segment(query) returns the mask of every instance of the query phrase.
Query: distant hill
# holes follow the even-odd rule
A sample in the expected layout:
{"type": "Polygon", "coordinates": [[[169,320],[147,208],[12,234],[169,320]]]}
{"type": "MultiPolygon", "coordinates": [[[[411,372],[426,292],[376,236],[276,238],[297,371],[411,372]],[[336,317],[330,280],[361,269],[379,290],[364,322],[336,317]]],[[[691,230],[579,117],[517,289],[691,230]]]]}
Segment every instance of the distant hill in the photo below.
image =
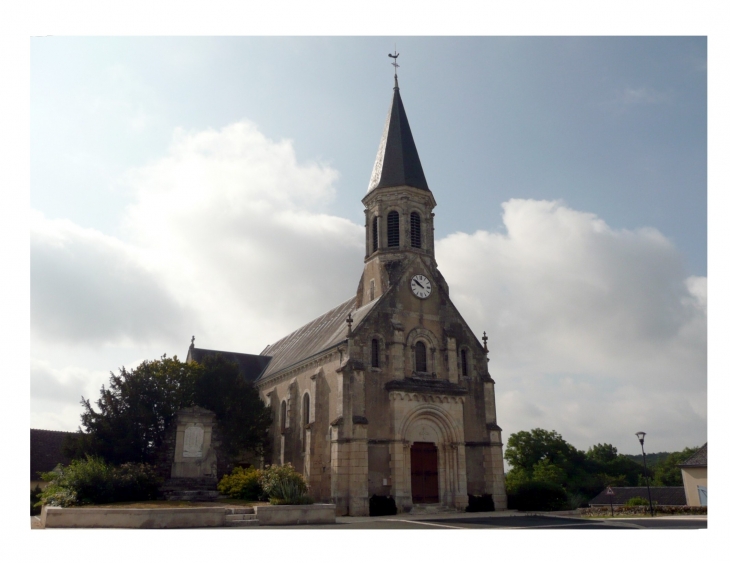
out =
{"type": "MultiPolygon", "coordinates": [[[[668,457],[672,452],[660,452],[656,453],[646,453],[646,462],[648,467],[652,467],[660,463],[668,457]]],[[[641,454],[637,455],[629,455],[623,454],[630,459],[642,465],[643,465],[643,458],[641,454]]]]}

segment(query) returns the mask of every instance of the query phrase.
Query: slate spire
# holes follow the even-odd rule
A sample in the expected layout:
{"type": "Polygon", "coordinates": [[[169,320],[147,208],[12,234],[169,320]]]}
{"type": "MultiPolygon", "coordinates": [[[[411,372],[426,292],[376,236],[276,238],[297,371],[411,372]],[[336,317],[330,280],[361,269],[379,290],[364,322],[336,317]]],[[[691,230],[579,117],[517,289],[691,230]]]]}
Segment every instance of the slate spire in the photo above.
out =
{"type": "Polygon", "coordinates": [[[369,185],[368,192],[379,187],[391,187],[405,185],[429,191],[427,183],[420,161],[400,94],[396,74],[393,98],[380,143],[369,185]]]}

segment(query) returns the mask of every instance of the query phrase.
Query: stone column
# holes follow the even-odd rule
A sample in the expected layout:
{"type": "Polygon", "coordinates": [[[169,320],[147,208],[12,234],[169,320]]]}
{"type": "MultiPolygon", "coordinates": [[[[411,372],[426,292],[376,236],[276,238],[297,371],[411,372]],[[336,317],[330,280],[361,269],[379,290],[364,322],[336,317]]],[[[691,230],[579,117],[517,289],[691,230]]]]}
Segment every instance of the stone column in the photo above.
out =
{"type": "Polygon", "coordinates": [[[456,475],[456,489],[454,499],[454,505],[457,509],[461,510],[465,509],[468,505],[467,483],[465,445],[464,443],[455,444],[455,450],[456,466],[457,470],[456,475]]]}
{"type": "Polygon", "coordinates": [[[404,371],[405,369],[405,348],[404,333],[402,329],[395,329],[393,333],[393,341],[390,346],[390,355],[393,378],[396,379],[404,379],[405,375],[404,371]]]}

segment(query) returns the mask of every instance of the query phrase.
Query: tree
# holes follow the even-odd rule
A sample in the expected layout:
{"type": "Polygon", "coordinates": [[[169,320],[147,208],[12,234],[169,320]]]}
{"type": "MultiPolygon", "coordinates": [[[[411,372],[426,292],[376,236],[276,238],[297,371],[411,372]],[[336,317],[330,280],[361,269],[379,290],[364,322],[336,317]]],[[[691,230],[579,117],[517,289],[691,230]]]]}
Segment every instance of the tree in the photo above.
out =
{"type": "Polygon", "coordinates": [[[65,450],[69,457],[78,459],[87,454],[99,456],[111,463],[139,462],[154,463],[178,410],[195,404],[213,411],[216,415],[223,439],[223,452],[232,459],[240,456],[244,451],[263,452],[267,440],[266,431],[270,422],[270,411],[258,397],[258,393],[240,374],[235,364],[226,362],[218,356],[208,359],[202,364],[180,362],[176,357],[170,358],[163,356],[160,360],[146,361],[130,371],[122,367],[117,375],[112,372],[108,388],[102,387],[96,410],[91,406],[90,400],[82,398],[83,412],[80,419],[86,432],[80,432],[67,442],[65,450]]]}
{"type": "Polygon", "coordinates": [[[679,452],[670,453],[667,457],[653,467],[653,484],[657,486],[682,486],[683,482],[681,474],[681,470],[678,465],[696,453],[699,448],[695,447],[693,448],[686,448],[679,452]]]}
{"type": "Polygon", "coordinates": [[[529,432],[521,431],[511,435],[508,441],[504,456],[512,467],[519,467],[531,472],[534,466],[542,460],[546,459],[566,470],[571,465],[580,460],[581,455],[573,446],[569,444],[556,432],[537,428],[529,432]]]}
{"type": "Polygon", "coordinates": [[[586,453],[586,457],[600,463],[608,463],[617,458],[617,449],[610,444],[603,444],[599,443],[589,449],[586,453]]]}

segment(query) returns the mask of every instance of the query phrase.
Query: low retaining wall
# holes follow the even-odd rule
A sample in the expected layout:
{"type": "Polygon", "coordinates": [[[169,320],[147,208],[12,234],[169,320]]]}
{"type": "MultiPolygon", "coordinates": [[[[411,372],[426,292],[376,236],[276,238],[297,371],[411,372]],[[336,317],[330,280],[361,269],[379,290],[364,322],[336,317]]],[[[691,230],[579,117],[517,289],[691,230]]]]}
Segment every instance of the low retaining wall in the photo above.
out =
{"type": "Polygon", "coordinates": [[[335,504],[312,504],[310,505],[278,505],[260,506],[254,507],[260,526],[273,525],[322,524],[333,524],[336,522],[335,515],[335,504]]]}
{"type": "Polygon", "coordinates": [[[41,525],[46,528],[141,528],[148,529],[222,527],[225,521],[226,507],[161,508],[157,509],[108,508],[65,508],[44,506],[41,513],[41,525]]]}

